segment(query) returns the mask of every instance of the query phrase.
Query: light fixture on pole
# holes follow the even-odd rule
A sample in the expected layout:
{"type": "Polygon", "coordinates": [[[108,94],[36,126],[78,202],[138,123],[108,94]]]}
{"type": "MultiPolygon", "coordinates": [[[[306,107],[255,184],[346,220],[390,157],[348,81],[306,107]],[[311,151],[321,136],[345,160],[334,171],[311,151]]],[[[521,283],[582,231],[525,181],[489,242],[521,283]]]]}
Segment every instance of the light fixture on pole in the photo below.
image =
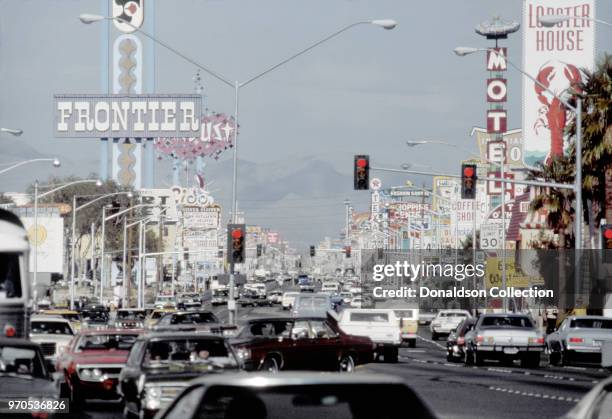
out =
{"type": "Polygon", "coordinates": [[[10,134],[14,136],[20,136],[23,134],[23,130],[19,129],[14,129],[10,128],[0,127],[0,132],[10,134]]]}
{"type": "Polygon", "coordinates": [[[52,162],[52,166],[56,168],[60,167],[61,165],[60,161],[56,158],[40,158],[38,159],[33,159],[24,161],[14,164],[11,166],[7,168],[0,170],[0,174],[3,174],[24,165],[33,163],[42,162],[52,162]]]}
{"type": "Polygon", "coordinates": [[[577,16],[557,14],[546,14],[548,15],[543,15],[538,18],[539,23],[541,23],[545,27],[553,27],[558,24],[563,23],[572,19],[586,21],[594,22],[608,26],[612,26],[612,23],[598,19],[585,16],[577,16]]]}

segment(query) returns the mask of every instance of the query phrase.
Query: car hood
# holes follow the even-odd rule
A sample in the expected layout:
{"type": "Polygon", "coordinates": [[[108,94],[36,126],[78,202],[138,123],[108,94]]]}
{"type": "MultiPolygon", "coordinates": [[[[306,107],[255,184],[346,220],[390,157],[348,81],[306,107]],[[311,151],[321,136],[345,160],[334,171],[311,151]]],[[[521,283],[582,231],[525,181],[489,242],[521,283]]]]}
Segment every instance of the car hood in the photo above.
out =
{"type": "Polygon", "coordinates": [[[0,374],[0,380],[2,383],[3,398],[23,398],[25,394],[29,397],[43,397],[56,399],[59,395],[57,393],[57,387],[53,381],[40,378],[29,379],[21,377],[14,377],[0,374]]]}
{"type": "Polygon", "coordinates": [[[186,363],[181,366],[171,366],[163,368],[148,368],[144,369],[146,382],[185,381],[208,374],[224,373],[234,371],[238,371],[238,366],[226,365],[222,368],[215,368],[207,364],[186,363]]]}
{"type": "Polygon", "coordinates": [[[129,351],[121,350],[110,351],[96,350],[87,351],[75,354],[73,356],[74,361],[78,363],[107,364],[125,364],[129,353],[129,351]]]}

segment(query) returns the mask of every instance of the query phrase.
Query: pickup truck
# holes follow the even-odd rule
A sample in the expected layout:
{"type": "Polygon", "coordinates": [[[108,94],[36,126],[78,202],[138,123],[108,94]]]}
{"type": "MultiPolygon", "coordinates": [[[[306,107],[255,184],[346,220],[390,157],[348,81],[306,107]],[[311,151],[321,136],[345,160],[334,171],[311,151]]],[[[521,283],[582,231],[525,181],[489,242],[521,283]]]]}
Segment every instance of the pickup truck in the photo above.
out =
{"type": "Polygon", "coordinates": [[[460,323],[467,318],[472,318],[469,312],[465,310],[456,309],[440,310],[435,318],[431,322],[430,327],[431,335],[431,339],[435,341],[441,336],[448,336],[451,331],[455,330],[460,323]]]}
{"type": "Polygon", "coordinates": [[[385,362],[398,363],[398,351],[402,341],[399,325],[399,321],[393,309],[345,309],[340,313],[338,323],[340,328],[346,333],[352,335],[369,337],[375,343],[375,355],[377,359],[381,354],[385,362]]]}
{"type": "Polygon", "coordinates": [[[408,343],[410,348],[414,348],[416,345],[418,326],[418,309],[396,309],[395,314],[398,318],[402,342],[403,343],[408,343]]]}
{"type": "Polygon", "coordinates": [[[544,337],[537,329],[532,319],[528,315],[508,313],[500,314],[487,314],[480,316],[473,329],[465,335],[465,364],[470,365],[482,365],[485,360],[498,360],[507,365],[512,365],[515,359],[520,359],[521,367],[534,368],[539,367],[540,357],[545,348],[544,337]]]}

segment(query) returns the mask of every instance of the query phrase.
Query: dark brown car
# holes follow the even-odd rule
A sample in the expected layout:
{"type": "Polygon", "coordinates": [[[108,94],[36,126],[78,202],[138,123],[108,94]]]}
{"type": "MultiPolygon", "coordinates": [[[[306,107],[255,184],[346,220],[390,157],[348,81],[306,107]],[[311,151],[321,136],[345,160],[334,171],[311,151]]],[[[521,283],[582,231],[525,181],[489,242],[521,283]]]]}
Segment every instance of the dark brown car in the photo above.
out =
{"type": "Polygon", "coordinates": [[[230,341],[238,356],[243,361],[245,370],[265,370],[269,371],[286,370],[308,370],[353,371],[356,365],[372,362],[374,350],[373,342],[366,337],[348,335],[341,330],[333,318],[276,318],[254,319],[247,322],[242,326],[237,336],[230,341]]]}

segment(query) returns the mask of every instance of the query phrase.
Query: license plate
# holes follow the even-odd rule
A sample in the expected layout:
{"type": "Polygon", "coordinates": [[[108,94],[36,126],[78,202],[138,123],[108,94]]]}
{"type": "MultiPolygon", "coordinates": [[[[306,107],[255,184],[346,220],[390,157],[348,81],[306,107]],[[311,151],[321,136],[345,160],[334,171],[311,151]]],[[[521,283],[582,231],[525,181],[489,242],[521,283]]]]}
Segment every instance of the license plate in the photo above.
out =
{"type": "Polygon", "coordinates": [[[503,352],[506,354],[517,354],[519,352],[518,348],[504,348],[503,352]]]}
{"type": "Polygon", "coordinates": [[[597,347],[601,347],[602,345],[602,341],[600,341],[594,340],[593,342],[593,346],[597,347]]]}

